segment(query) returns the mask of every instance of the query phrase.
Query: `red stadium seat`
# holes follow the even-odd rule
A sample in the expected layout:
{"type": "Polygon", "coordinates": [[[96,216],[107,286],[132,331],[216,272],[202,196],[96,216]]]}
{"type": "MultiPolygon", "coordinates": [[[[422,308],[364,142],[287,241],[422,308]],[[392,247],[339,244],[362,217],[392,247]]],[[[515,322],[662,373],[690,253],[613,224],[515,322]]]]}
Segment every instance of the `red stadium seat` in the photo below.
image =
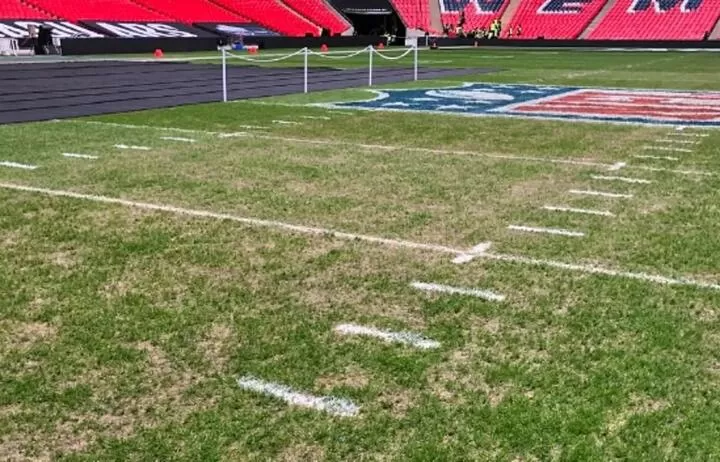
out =
{"type": "Polygon", "coordinates": [[[27,4],[22,2],[19,0],[0,0],[0,19],[45,19],[52,18],[51,16],[42,11],[32,7],[27,4]]]}
{"type": "Polygon", "coordinates": [[[413,29],[421,29],[425,31],[430,31],[431,27],[430,20],[429,2],[425,0],[392,0],[393,5],[406,26],[413,29]]]}
{"type": "MultiPolygon", "coordinates": [[[[91,20],[134,21],[150,22],[155,21],[167,21],[173,19],[160,13],[155,12],[129,0],[84,0],[80,1],[66,0],[31,0],[31,3],[64,19],[72,21],[91,20]]],[[[8,0],[0,0],[2,3],[8,0]]]]}
{"type": "Polygon", "coordinates": [[[190,23],[199,22],[229,22],[240,23],[249,22],[248,19],[221,7],[207,0],[135,0],[136,2],[145,6],[155,11],[159,11],[182,22],[190,23]]]}
{"type": "Polygon", "coordinates": [[[711,31],[717,22],[720,14],[720,0],[618,0],[599,24],[589,35],[589,39],[601,39],[654,40],[658,39],[673,40],[701,40],[707,31],[711,31]]]}
{"type": "MultiPolygon", "coordinates": [[[[460,11],[465,11],[465,19],[464,30],[467,31],[477,28],[488,28],[494,19],[500,19],[505,10],[509,4],[511,0],[440,0],[442,13],[441,18],[444,25],[456,26],[460,20],[460,11]]],[[[507,23],[503,26],[507,27],[507,23]]]]}
{"type": "Polygon", "coordinates": [[[323,0],[283,0],[286,5],[314,23],[322,27],[330,30],[332,34],[340,33],[344,32],[352,27],[341,15],[334,10],[323,0]]]}
{"type": "Polygon", "coordinates": [[[307,33],[318,36],[321,28],[307,20],[278,0],[216,0],[217,3],[248,18],[253,22],[286,35],[291,36],[303,36],[307,33]]]}
{"type": "Polygon", "coordinates": [[[548,39],[577,39],[591,21],[597,15],[608,0],[523,0],[509,23],[505,25],[505,29],[502,33],[502,38],[508,38],[509,26],[514,29],[517,25],[521,25],[523,29],[522,36],[513,38],[534,39],[541,37],[548,39]]]}

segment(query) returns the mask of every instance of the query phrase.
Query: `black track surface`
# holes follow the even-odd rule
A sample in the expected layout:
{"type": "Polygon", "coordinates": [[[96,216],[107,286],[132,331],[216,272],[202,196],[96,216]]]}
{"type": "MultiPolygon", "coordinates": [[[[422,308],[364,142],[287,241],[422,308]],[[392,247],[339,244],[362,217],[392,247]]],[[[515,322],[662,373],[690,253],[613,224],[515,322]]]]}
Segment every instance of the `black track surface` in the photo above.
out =
{"type": "MultiPolygon", "coordinates": [[[[0,66],[0,124],[44,120],[167,107],[197,103],[217,102],[222,99],[221,68],[215,65],[201,65],[178,62],[155,63],[102,61],[28,64],[0,66]]],[[[234,100],[299,93],[303,91],[303,68],[290,68],[228,67],[228,97],[234,100]]],[[[310,91],[361,87],[367,85],[368,74],[366,69],[343,70],[323,68],[310,68],[308,81],[310,91]]],[[[374,70],[373,83],[378,84],[408,81],[412,79],[412,68],[382,68],[374,70]]],[[[492,72],[488,69],[432,69],[419,69],[419,78],[424,79],[492,72]]]]}

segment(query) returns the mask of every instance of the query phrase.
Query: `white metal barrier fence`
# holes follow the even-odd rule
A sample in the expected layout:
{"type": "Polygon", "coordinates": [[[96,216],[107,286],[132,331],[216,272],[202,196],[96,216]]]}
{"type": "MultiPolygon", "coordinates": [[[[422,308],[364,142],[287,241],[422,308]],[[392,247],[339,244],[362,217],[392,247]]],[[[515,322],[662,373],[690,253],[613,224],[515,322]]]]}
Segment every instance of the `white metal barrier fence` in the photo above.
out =
{"type": "Polygon", "coordinates": [[[271,55],[267,58],[257,58],[239,55],[229,52],[226,48],[221,48],[222,64],[222,74],[223,102],[228,102],[228,87],[227,64],[228,58],[232,58],[239,59],[246,62],[259,64],[270,63],[274,63],[301,56],[303,57],[303,70],[304,74],[303,83],[303,92],[308,94],[308,79],[309,57],[312,56],[327,60],[340,60],[352,58],[365,53],[368,53],[368,86],[373,86],[373,57],[374,55],[384,60],[393,61],[397,61],[413,53],[413,80],[418,81],[418,47],[414,46],[409,48],[401,54],[394,56],[389,55],[382,52],[371,45],[361,50],[353,52],[316,52],[306,47],[292,53],[285,55],[271,55]]]}

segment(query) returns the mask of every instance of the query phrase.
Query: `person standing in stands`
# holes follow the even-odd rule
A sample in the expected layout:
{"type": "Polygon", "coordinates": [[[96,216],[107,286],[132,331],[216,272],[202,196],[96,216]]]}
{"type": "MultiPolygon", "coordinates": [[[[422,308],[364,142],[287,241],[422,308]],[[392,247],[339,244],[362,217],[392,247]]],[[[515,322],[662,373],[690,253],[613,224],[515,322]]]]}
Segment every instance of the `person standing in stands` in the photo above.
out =
{"type": "Polygon", "coordinates": [[[521,37],[522,33],[522,28],[520,24],[519,23],[516,27],[515,34],[518,38],[521,37]]]}
{"type": "Polygon", "coordinates": [[[509,39],[513,37],[513,27],[511,24],[508,29],[507,38],[509,38],[509,39]]]}

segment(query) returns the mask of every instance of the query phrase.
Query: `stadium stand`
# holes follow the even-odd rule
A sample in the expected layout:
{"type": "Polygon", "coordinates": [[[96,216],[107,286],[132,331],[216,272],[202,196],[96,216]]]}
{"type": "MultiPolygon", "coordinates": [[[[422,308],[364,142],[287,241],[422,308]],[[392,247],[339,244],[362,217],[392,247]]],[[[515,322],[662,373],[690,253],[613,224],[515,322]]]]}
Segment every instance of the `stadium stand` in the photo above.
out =
{"type": "MultiPolygon", "coordinates": [[[[428,0],[391,0],[394,7],[400,17],[407,28],[416,29],[421,29],[425,31],[431,31],[429,4],[428,0]]],[[[433,2],[437,0],[429,0],[433,2]]]]}
{"type": "Polygon", "coordinates": [[[334,10],[323,0],[283,0],[286,5],[314,23],[322,27],[330,30],[332,34],[342,33],[351,28],[351,24],[344,19],[339,13],[334,10]]]}
{"type": "Polygon", "coordinates": [[[489,27],[493,20],[498,19],[502,16],[509,3],[509,0],[495,0],[483,1],[481,8],[477,0],[441,0],[442,22],[445,25],[457,26],[460,20],[460,11],[465,11],[465,19],[464,30],[469,30],[477,28],[485,28],[489,27]]]}
{"type": "Polygon", "coordinates": [[[312,23],[290,8],[278,0],[215,0],[215,3],[236,12],[242,16],[246,17],[255,23],[289,36],[303,36],[308,33],[315,35],[319,35],[320,31],[320,26],[312,23]]]}
{"type": "Polygon", "coordinates": [[[519,24],[523,26],[523,36],[513,38],[534,39],[541,37],[548,39],[577,39],[584,30],[603,7],[608,0],[570,1],[563,0],[523,0],[509,22],[505,21],[505,30],[502,34],[503,38],[507,38],[508,26],[513,27],[519,24]]]}
{"type": "MultiPolygon", "coordinates": [[[[167,21],[173,19],[150,10],[129,0],[85,0],[79,1],[57,0],[28,0],[26,3],[52,13],[61,18],[72,21],[91,20],[136,21],[150,22],[155,21],[167,21]]],[[[1,3],[8,0],[0,0],[1,3]]]]}
{"type": "Polygon", "coordinates": [[[593,31],[588,34],[589,39],[650,40],[701,40],[706,32],[712,31],[716,24],[720,13],[720,0],[616,0],[613,6],[604,18],[593,31]]]}
{"type": "Polygon", "coordinates": [[[53,17],[44,12],[18,0],[0,0],[0,18],[5,19],[12,19],[16,20],[25,19],[47,19],[53,17]]]}
{"type": "Polygon", "coordinates": [[[166,15],[185,23],[204,22],[226,22],[245,23],[250,22],[248,19],[213,3],[207,0],[132,0],[137,3],[143,5],[151,10],[162,12],[166,15]]]}

